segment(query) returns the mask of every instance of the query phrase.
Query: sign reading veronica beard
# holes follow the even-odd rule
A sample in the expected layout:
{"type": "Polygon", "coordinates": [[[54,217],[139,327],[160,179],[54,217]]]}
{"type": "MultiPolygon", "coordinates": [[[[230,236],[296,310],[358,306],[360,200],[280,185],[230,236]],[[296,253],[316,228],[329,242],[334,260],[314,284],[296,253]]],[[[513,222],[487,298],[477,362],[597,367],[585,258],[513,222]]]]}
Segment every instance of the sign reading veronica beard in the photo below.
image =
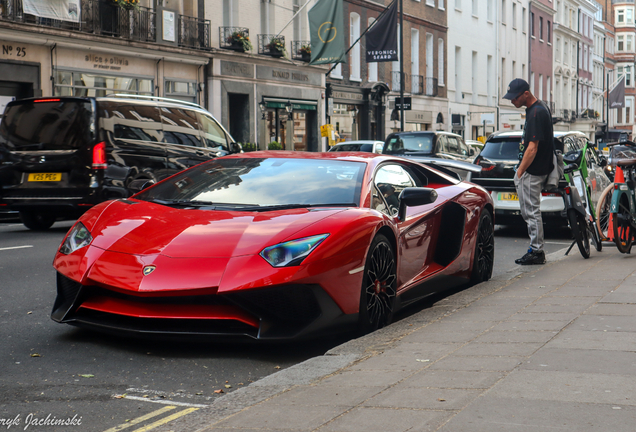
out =
{"type": "Polygon", "coordinates": [[[367,33],[366,38],[366,63],[397,61],[398,57],[397,28],[397,1],[394,0],[392,4],[387,8],[385,12],[375,23],[367,33]]]}
{"type": "Polygon", "coordinates": [[[23,8],[24,13],[41,17],[65,21],[79,22],[80,10],[80,0],[22,0],[23,8]]]}

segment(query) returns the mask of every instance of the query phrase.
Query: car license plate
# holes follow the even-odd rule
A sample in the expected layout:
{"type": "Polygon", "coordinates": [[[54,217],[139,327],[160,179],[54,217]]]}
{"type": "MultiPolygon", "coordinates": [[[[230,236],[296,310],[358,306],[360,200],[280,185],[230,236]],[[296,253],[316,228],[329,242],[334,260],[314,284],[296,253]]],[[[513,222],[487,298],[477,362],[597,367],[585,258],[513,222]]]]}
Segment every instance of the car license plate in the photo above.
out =
{"type": "Polygon", "coordinates": [[[507,192],[500,192],[499,195],[499,200],[504,201],[518,201],[518,197],[517,193],[507,192]]]}
{"type": "Polygon", "coordinates": [[[50,182],[48,181],[54,182],[61,181],[62,177],[62,173],[29,173],[28,178],[28,182],[50,182]]]}

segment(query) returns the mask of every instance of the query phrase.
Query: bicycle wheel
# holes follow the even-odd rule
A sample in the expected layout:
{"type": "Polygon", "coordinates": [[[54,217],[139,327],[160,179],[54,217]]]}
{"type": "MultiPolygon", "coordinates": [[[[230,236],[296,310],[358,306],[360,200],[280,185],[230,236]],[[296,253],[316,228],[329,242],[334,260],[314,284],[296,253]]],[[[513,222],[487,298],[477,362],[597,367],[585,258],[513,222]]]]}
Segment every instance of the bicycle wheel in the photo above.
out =
{"type": "Polygon", "coordinates": [[[585,259],[589,258],[590,254],[589,234],[588,233],[587,224],[584,216],[573,209],[569,209],[568,212],[568,218],[571,230],[581,254],[585,259]]]}
{"type": "Polygon", "coordinates": [[[609,240],[609,231],[610,212],[611,202],[613,190],[613,184],[609,184],[604,190],[601,194],[600,198],[597,204],[596,213],[596,223],[601,240],[609,240]]]}
{"type": "Polygon", "coordinates": [[[619,204],[618,212],[614,215],[613,226],[614,240],[618,250],[622,253],[630,253],[633,239],[632,229],[629,221],[631,217],[629,208],[629,204],[627,201],[626,196],[623,196],[619,204]]]}

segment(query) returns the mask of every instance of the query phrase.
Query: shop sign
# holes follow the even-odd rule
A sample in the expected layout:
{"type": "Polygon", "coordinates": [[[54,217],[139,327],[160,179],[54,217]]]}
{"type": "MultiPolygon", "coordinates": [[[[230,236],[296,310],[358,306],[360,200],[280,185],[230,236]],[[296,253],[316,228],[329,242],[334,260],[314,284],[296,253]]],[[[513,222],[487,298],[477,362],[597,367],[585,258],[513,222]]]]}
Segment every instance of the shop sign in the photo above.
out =
{"type": "MultiPolygon", "coordinates": [[[[295,110],[315,110],[317,109],[316,105],[308,104],[302,104],[292,103],[292,109],[295,110]]],[[[278,108],[282,109],[287,107],[287,103],[279,102],[275,102],[267,101],[266,103],[266,107],[269,108],[278,108]]]]}
{"type": "Polygon", "coordinates": [[[410,111],[405,111],[404,116],[405,122],[412,123],[421,123],[432,124],[432,112],[428,111],[412,110],[410,111]]]}
{"type": "Polygon", "coordinates": [[[321,85],[322,83],[321,75],[298,70],[291,70],[275,68],[264,66],[257,66],[257,78],[259,79],[281,81],[293,84],[298,84],[321,85]]]}
{"type": "Polygon", "coordinates": [[[129,61],[126,57],[112,56],[103,55],[95,54],[86,54],[84,58],[84,62],[92,64],[94,69],[120,70],[125,67],[129,65],[129,61]]]}
{"type": "Polygon", "coordinates": [[[225,61],[221,61],[221,75],[242,77],[249,78],[253,78],[253,66],[251,65],[241,63],[225,61]]]}
{"type": "Polygon", "coordinates": [[[350,101],[362,101],[363,97],[362,93],[353,93],[347,92],[333,91],[331,96],[335,99],[338,99],[350,101]]]}

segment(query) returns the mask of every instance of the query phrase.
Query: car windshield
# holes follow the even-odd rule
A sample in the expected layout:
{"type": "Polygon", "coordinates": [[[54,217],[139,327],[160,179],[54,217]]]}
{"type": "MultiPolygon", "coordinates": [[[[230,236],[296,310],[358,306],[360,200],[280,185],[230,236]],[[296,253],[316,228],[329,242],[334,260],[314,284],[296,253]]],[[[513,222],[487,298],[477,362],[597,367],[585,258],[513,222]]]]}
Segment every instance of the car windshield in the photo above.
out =
{"type": "Polygon", "coordinates": [[[505,138],[503,139],[494,139],[486,142],[480,154],[480,156],[490,159],[513,160],[518,160],[520,138],[505,138]]]}
{"type": "Polygon", "coordinates": [[[383,153],[392,154],[415,152],[427,154],[431,154],[433,149],[433,134],[402,134],[391,137],[385,146],[383,153]]]}
{"type": "Polygon", "coordinates": [[[186,205],[213,206],[217,208],[233,208],[249,210],[257,210],[275,207],[298,207],[340,205],[359,206],[361,186],[367,164],[359,162],[332,160],[283,158],[219,158],[182,172],[166,181],[138,194],[135,198],[170,205],[186,205]]]}
{"type": "Polygon", "coordinates": [[[340,144],[331,148],[330,151],[339,151],[343,152],[356,151],[371,151],[371,144],[340,144]]]}

